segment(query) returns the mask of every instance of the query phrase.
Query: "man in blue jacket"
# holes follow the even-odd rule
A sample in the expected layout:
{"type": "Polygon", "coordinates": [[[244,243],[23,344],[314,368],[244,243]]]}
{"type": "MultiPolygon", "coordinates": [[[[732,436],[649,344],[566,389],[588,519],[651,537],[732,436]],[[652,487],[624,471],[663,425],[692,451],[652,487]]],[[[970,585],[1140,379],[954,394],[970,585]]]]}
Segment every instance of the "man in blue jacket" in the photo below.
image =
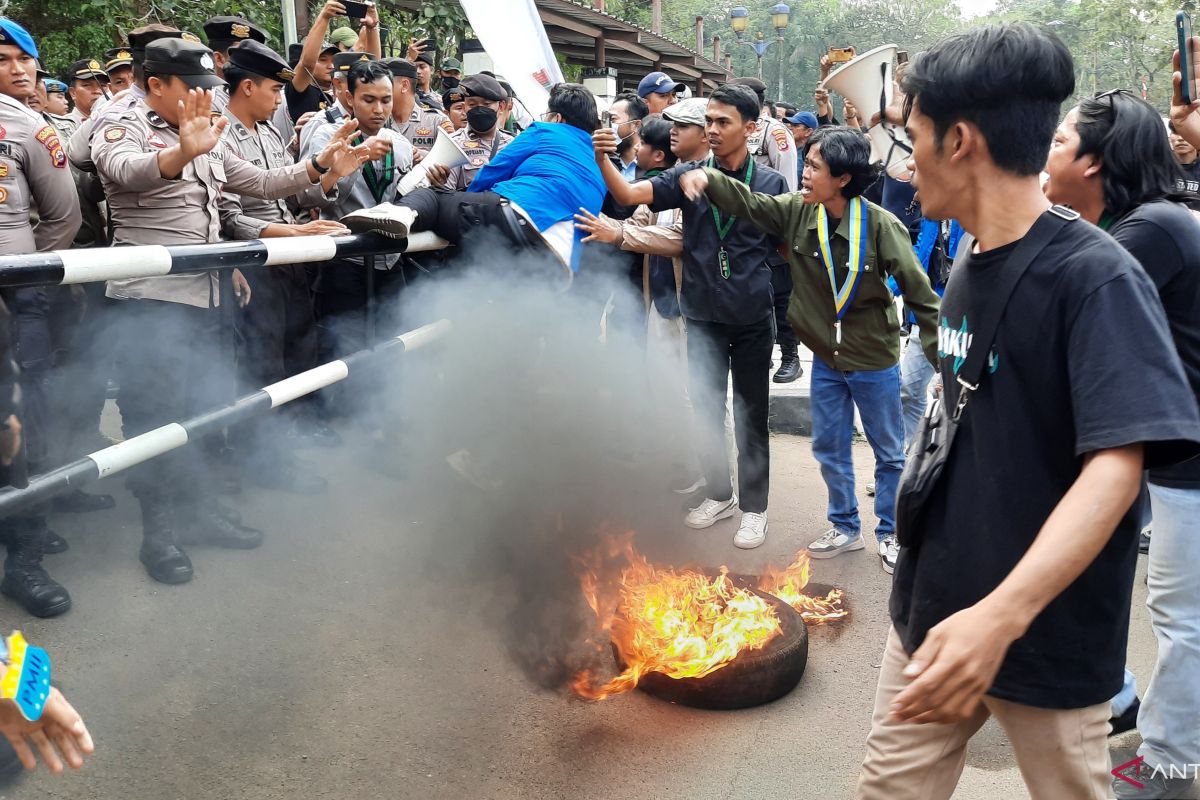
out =
{"type": "Polygon", "coordinates": [[[594,156],[591,135],[599,124],[593,94],[580,84],[561,84],[552,87],[547,114],[494,156],[488,164],[481,169],[466,192],[449,192],[422,188],[406,195],[396,205],[384,204],[349,214],[341,221],[354,231],[372,231],[403,239],[411,232],[432,231],[458,245],[468,230],[482,226],[497,228],[518,246],[548,249],[573,273],[578,270],[582,234],[574,228],[574,215],[581,207],[598,214],[607,190],[594,156]]]}

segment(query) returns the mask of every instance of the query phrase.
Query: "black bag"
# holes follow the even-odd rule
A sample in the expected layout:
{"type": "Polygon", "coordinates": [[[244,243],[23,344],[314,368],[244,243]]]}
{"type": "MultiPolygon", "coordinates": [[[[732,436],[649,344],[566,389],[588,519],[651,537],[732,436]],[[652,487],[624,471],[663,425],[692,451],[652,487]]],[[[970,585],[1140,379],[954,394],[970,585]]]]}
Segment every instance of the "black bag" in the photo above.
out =
{"type": "Polygon", "coordinates": [[[1002,278],[992,302],[984,309],[963,366],[956,376],[960,392],[953,410],[947,410],[944,401],[945,390],[930,400],[909,449],[897,493],[896,526],[898,543],[903,547],[912,547],[919,543],[920,512],[927,504],[939,481],[955,437],[959,422],[972,394],[978,387],[1002,317],[1012,293],[1030,265],[1065,225],[1080,218],[1076,212],[1060,206],[1053,206],[1041,216],[1017,246],[1003,267],[1002,278]]]}

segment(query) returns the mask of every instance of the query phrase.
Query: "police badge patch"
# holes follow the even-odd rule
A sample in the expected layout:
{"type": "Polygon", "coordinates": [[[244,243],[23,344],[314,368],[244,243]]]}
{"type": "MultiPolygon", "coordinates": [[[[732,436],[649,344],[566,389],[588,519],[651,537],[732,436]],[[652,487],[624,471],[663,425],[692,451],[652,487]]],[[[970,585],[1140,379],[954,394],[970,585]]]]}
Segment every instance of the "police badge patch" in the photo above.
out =
{"type": "Polygon", "coordinates": [[[123,139],[126,134],[126,129],[122,126],[112,126],[105,130],[104,135],[105,141],[114,142],[123,139]]]}

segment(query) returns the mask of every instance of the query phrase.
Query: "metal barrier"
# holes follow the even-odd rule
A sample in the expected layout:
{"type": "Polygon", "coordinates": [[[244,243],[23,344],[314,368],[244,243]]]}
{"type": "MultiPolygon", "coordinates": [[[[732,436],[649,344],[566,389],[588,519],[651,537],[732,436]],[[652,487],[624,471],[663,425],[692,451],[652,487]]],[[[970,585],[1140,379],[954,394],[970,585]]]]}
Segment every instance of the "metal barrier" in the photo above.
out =
{"type": "MultiPolygon", "coordinates": [[[[312,236],[177,246],[133,246],[59,251],[0,257],[0,287],[72,284],[301,263],[320,262],[335,258],[363,257],[366,263],[369,295],[373,295],[373,257],[378,255],[434,251],[447,247],[449,243],[431,233],[419,233],[401,241],[369,233],[341,237],[312,236]]],[[[450,331],[450,322],[443,319],[247,394],[229,404],[177,423],[171,423],[88,455],[41,475],[29,477],[28,486],[0,488],[0,518],[54,496],[125,470],[242,421],[267,414],[275,408],[346,379],[355,368],[432,343],[450,331]]],[[[368,326],[373,335],[373,302],[368,302],[368,326]]]]}

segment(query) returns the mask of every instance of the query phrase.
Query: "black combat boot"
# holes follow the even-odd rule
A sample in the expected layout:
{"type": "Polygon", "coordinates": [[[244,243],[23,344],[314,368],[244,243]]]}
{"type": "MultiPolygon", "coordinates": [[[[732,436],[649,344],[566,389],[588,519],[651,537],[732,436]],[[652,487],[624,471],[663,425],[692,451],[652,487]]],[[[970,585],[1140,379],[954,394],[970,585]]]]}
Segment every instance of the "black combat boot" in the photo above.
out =
{"type": "Polygon", "coordinates": [[[263,535],[261,531],[241,524],[233,519],[212,499],[187,504],[181,508],[178,516],[179,524],[179,541],[191,545],[209,545],[232,549],[254,549],[261,545],[263,535]]]}
{"type": "Polygon", "coordinates": [[[143,521],[143,542],[138,557],[154,580],[168,584],[179,584],[189,582],[193,576],[193,569],[189,557],[176,543],[170,503],[157,493],[139,498],[143,521]]]}
{"type": "Polygon", "coordinates": [[[798,354],[798,346],[794,344],[788,345],[781,345],[781,364],[773,378],[774,383],[789,383],[794,381],[803,374],[798,354]]]}
{"type": "Polygon", "coordinates": [[[71,608],[71,599],[66,589],[49,577],[42,565],[44,541],[47,530],[44,515],[18,518],[9,522],[14,527],[8,543],[8,555],[4,565],[5,574],[0,586],[0,592],[20,604],[32,615],[45,618],[61,615],[71,608]]]}

